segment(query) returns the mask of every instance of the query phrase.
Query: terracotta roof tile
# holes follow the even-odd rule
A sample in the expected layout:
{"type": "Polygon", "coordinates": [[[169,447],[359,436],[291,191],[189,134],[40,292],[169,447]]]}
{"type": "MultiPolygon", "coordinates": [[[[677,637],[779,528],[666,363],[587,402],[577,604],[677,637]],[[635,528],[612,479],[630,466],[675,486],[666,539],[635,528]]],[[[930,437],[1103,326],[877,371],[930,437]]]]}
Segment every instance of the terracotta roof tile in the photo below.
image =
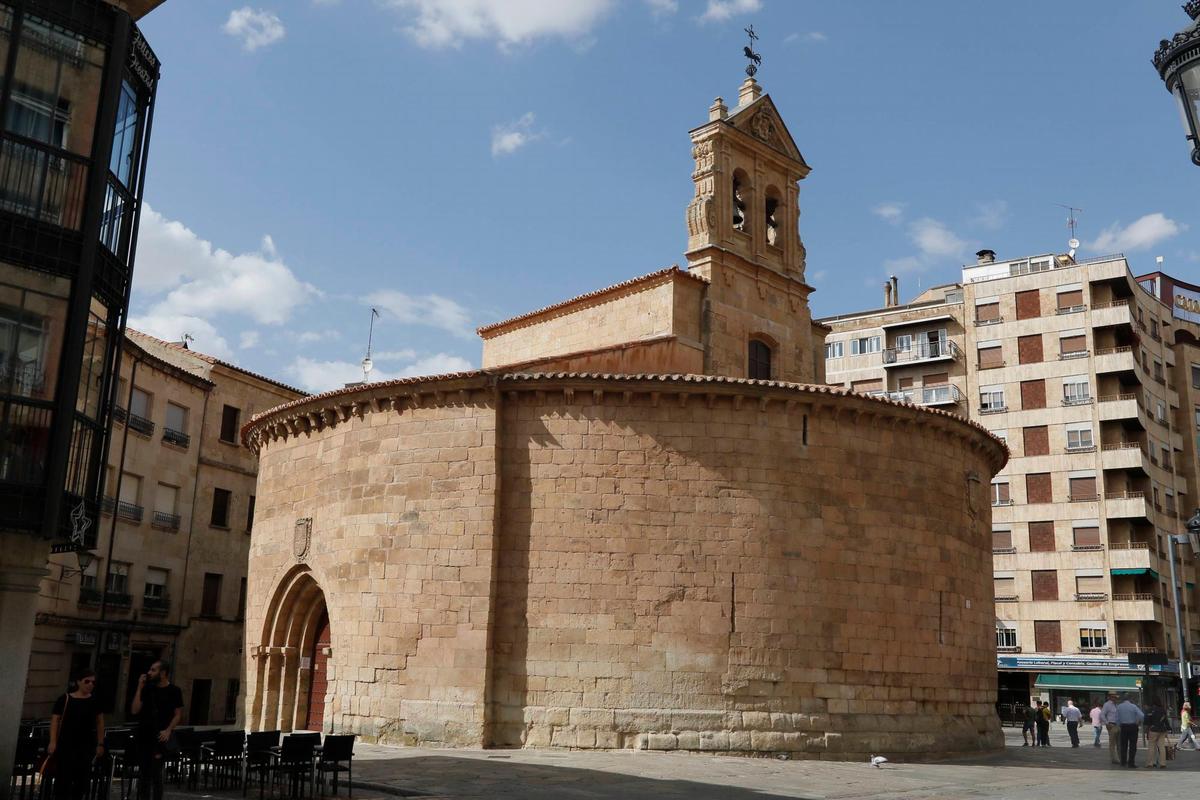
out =
{"type": "Polygon", "coordinates": [[[202,352],[191,349],[180,343],[166,341],[140,331],[128,327],[125,333],[142,337],[163,346],[194,357],[211,365],[219,365],[236,371],[271,384],[304,397],[308,396],[306,392],[277,380],[252,371],[202,352]]]}
{"type": "Polygon", "coordinates": [[[581,301],[593,299],[643,283],[647,283],[663,277],[676,275],[689,278],[702,283],[709,283],[707,279],[680,268],[676,264],[666,268],[599,289],[582,294],[560,302],[498,322],[479,327],[476,332],[481,336],[502,327],[572,305],[581,301]]]}

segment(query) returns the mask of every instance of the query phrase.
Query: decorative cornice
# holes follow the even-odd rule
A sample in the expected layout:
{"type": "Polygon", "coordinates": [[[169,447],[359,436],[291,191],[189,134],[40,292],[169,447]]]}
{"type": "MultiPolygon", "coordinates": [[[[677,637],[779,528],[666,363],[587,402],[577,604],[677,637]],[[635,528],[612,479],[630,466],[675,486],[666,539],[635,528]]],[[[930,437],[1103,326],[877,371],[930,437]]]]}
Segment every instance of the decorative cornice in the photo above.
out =
{"type": "Polygon", "coordinates": [[[410,409],[468,405],[479,400],[491,404],[500,393],[512,400],[525,393],[560,396],[563,403],[600,403],[609,398],[629,405],[636,394],[648,398],[654,406],[672,401],[685,408],[689,401],[713,404],[719,398],[730,398],[736,410],[763,412],[772,407],[790,410],[806,405],[816,414],[848,414],[859,422],[868,419],[891,419],[893,423],[926,428],[962,438],[971,448],[988,450],[994,473],[1002,469],[1008,458],[1007,445],[978,423],[943,410],[858,394],[840,387],[691,374],[525,373],[497,373],[481,371],[436,377],[406,379],[339,390],[304,399],[258,414],[242,430],[243,443],[257,454],[267,442],[313,433],[371,413],[404,413],[410,409]],[[482,392],[487,399],[473,397],[482,392]]]}

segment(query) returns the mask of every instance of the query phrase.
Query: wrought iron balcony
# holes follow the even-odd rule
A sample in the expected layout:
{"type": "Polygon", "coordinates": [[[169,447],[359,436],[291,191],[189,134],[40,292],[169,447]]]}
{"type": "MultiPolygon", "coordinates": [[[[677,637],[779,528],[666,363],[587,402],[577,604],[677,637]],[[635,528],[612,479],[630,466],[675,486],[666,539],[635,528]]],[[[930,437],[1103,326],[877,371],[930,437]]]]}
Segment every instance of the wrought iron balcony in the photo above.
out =
{"type": "Polygon", "coordinates": [[[155,423],[149,419],[129,412],[126,424],[128,428],[147,436],[152,436],[155,429],[155,423]]]}
{"type": "Polygon", "coordinates": [[[141,522],[144,515],[144,511],[143,507],[135,504],[119,501],[116,506],[117,515],[124,519],[136,522],[141,522]]]}
{"type": "Polygon", "coordinates": [[[94,605],[98,606],[101,602],[102,591],[97,588],[89,588],[81,587],[79,590],[78,604],[90,606],[94,605]]]}
{"type": "Polygon", "coordinates": [[[111,496],[106,495],[101,498],[100,507],[101,512],[107,514],[112,514],[116,506],[116,500],[111,496]]]}
{"type": "Polygon", "coordinates": [[[169,428],[164,427],[162,437],[163,441],[186,449],[190,443],[190,436],[186,433],[169,428]]]}
{"type": "Polygon", "coordinates": [[[127,593],[109,591],[107,594],[107,605],[117,608],[128,608],[132,606],[132,596],[127,593]]]}
{"type": "Polygon", "coordinates": [[[123,407],[119,405],[114,405],[112,412],[113,421],[124,424],[126,422],[128,414],[127,410],[123,407]]]}
{"type": "Polygon", "coordinates": [[[169,598],[165,596],[156,597],[147,595],[143,597],[142,608],[145,613],[154,614],[165,614],[169,611],[170,603],[169,598]]]}
{"type": "Polygon", "coordinates": [[[152,524],[154,527],[174,532],[179,530],[181,522],[181,515],[155,511],[152,517],[152,524]]]}
{"type": "Polygon", "coordinates": [[[915,342],[907,348],[894,347],[883,350],[883,364],[888,366],[946,359],[952,359],[957,360],[960,356],[960,350],[951,340],[927,342],[915,342]]]}

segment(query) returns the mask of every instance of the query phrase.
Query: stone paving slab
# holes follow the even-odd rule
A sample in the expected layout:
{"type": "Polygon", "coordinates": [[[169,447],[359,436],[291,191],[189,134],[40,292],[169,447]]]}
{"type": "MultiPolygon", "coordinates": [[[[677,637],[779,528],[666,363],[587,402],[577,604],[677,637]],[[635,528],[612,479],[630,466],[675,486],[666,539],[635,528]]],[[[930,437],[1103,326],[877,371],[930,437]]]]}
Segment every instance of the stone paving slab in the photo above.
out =
{"type": "Polygon", "coordinates": [[[1165,769],[1143,769],[1145,749],[1139,749],[1137,770],[1110,765],[1107,744],[1093,749],[1089,736],[1081,748],[1071,748],[1062,725],[1054,725],[1051,748],[1022,748],[1019,731],[1005,729],[1007,746],[1001,754],[941,763],[892,763],[878,770],[865,763],[795,761],[679,753],[616,751],[480,750],[441,750],[425,748],[395,748],[361,744],[356,747],[355,778],[372,792],[398,791],[440,798],[501,798],[585,800],[600,798],[693,798],[697,800],[763,800],[773,798],[957,800],[964,798],[1048,798],[1064,794],[1089,798],[1145,796],[1163,800],[1200,797],[1200,752],[1185,751],[1165,769]]]}

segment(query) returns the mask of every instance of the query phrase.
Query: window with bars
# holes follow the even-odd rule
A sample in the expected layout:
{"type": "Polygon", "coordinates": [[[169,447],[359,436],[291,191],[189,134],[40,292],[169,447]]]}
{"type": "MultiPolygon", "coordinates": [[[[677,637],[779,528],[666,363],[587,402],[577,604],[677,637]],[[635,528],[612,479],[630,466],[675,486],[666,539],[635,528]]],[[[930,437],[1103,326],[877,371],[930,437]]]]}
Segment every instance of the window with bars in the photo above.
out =
{"type": "Polygon", "coordinates": [[[1018,647],[1017,629],[1012,627],[997,625],[996,630],[996,644],[998,649],[1014,649],[1018,647]]]}
{"type": "Polygon", "coordinates": [[[748,347],[748,377],[757,380],[770,380],[772,376],[772,353],[769,345],[759,339],[750,339],[748,347]]]}

